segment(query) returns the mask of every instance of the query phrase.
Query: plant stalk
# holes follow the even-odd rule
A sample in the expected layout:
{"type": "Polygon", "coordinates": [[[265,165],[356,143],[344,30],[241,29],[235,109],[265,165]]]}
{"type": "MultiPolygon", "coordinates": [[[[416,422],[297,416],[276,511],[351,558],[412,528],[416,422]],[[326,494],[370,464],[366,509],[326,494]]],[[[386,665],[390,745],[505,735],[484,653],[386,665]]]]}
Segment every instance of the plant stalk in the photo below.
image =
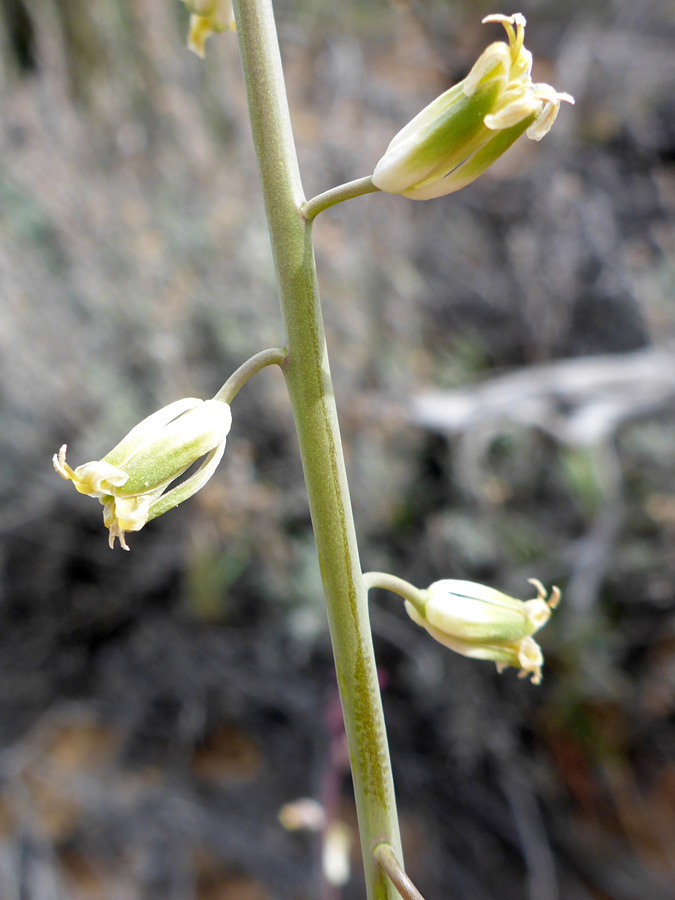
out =
{"type": "Polygon", "coordinates": [[[327,606],[327,611],[354,783],[368,900],[399,900],[395,888],[371,856],[374,847],[382,842],[392,844],[399,859],[401,851],[391,768],[369,622],[366,590],[362,577],[321,314],[312,241],[312,226],[299,212],[305,200],[300,179],[271,0],[233,0],[253,137],[261,180],[277,276],[288,355],[283,369],[293,410],[327,606]]]}
{"type": "Polygon", "coordinates": [[[272,348],[257,353],[240,366],[227,380],[215,395],[213,399],[230,404],[245,384],[256,374],[264,368],[273,365],[283,366],[287,357],[287,349],[272,348]]]}
{"type": "Polygon", "coordinates": [[[311,221],[322,211],[349,199],[381,190],[372,183],[371,175],[338,186],[322,193],[305,202],[301,208],[301,213],[307,221],[311,221]]]}
{"type": "Polygon", "coordinates": [[[408,601],[423,615],[428,598],[428,591],[419,589],[398,576],[382,572],[369,572],[364,574],[364,581],[367,591],[374,589],[382,589],[396,594],[408,601]]]}

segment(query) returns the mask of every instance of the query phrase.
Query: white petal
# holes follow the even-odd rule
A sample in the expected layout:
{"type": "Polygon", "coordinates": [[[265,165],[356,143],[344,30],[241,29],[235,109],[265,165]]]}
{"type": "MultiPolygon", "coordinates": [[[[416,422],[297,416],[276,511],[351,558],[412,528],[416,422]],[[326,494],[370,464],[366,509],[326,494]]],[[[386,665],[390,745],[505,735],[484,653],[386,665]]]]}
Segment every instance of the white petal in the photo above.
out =
{"type": "Polygon", "coordinates": [[[482,80],[493,71],[493,77],[502,80],[506,87],[511,66],[511,56],[507,46],[502,42],[494,42],[485,49],[471,69],[463,82],[463,92],[468,98],[474,94],[482,80]]]}
{"type": "Polygon", "coordinates": [[[484,123],[490,130],[502,130],[513,127],[529,117],[540,108],[541,102],[537,100],[531,91],[525,91],[514,97],[496,112],[485,116],[484,123]]]}
{"type": "Polygon", "coordinates": [[[123,486],[129,478],[127,473],[109,463],[102,461],[94,461],[78,466],[74,471],[74,476],[73,480],[76,488],[79,492],[98,497],[114,493],[115,489],[123,486]]]}
{"type": "Polygon", "coordinates": [[[103,459],[118,467],[124,466],[138,451],[143,445],[154,438],[159,430],[185,412],[202,405],[204,401],[196,398],[184,398],[167,405],[144,419],[134,427],[129,432],[103,459]]]}
{"type": "Polygon", "coordinates": [[[151,503],[149,514],[149,520],[153,519],[182,503],[203,487],[215,471],[223,455],[226,443],[224,439],[221,444],[208,454],[201,466],[194,474],[174,488],[161,495],[158,499],[151,503]]]}

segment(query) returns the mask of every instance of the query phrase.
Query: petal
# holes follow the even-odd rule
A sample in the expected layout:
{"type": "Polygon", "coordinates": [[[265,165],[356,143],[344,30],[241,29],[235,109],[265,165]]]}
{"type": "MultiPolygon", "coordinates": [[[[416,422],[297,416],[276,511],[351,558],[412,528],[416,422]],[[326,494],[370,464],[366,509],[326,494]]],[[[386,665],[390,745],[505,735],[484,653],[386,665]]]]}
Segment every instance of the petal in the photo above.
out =
{"type": "Polygon", "coordinates": [[[501,41],[490,44],[481,54],[462,83],[465,96],[472,96],[484,81],[498,80],[502,82],[502,87],[505,88],[508,81],[511,67],[511,55],[507,46],[501,41]]]}
{"type": "Polygon", "coordinates": [[[471,97],[452,89],[424,110],[404,130],[408,134],[404,140],[395,139],[376,167],[373,176],[373,183],[382,190],[392,193],[405,193],[427,183],[435,183],[473,154],[492,136],[483,123],[484,118],[495,106],[503,89],[501,82],[494,80],[483,84],[471,97]],[[410,127],[416,121],[420,122],[417,128],[410,127]]]}
{"type": "Polygon", "coordinates": [[[67,480],[71,480],[78,492],[97,498],[105,496],[114,492],[114,488],[123,485],[128,478],[127,474],[116,467],[104,461],[94,461],[78,466],[74,471],[66,461],[67,445],[64,444],[53,458],[53,464],[57,473],[67,480]]]}
{"type": "Polygon", "coordinates": [[[493,661],[505,665],[517,667],[520,665],[518,653],[512,644],[501,646],[497,645],[491,646],[487,644],[471,644],[449,635],[423,619],[409,601],[405,600],[405,607],[408,614],[415,623],[426,630],[432,638],[444,646],[468,658],[493,661]]]}
{"type": "Polygon", "coordinates": [[[207,38],[213,33],[213,29],[208,18],[197,15],[190,15],[187,46],[189,50],[202,59],[205,59],[205,43],[207,38]]]}
{"type": "Polygon", "coordinates": [[[149,441],[142,446],[129,462],[126,468],[130,480],[124,485],[123,494],[143,494],[160,487],[164,488],[200,459],[224,442],[231,427],[232,417],[229,405],[217,400],[208,400],[180,415],[166,425],[149,441]]]}
{"type": "Polygon", "coordinates": [[[512,62],[510,73],[510,82],[514,83],[519,82],[522,84],[531,85],[531,74],[533,63],[533,57],[530,51],[522,47],[517,57],[512,62]]]}
{"type": "Polygon", "coordinates": [[[116,489],[124,485],[128,479],[128,474],[120,469],[104,461],[92,461],[79,466],[74,470],[72,480],[77,491],[98,498],[110,494],[114,494],[116,489]]]}
{"type": "Polygon", "coordinates": [[[482,128],[483,108],[472,113],[472,101],[465,96],[460,85],[455,86],[436,99],[415,116],[392,140],[383,156],[376,165],[373,175],[373,183],[381,190],[391,193],[399,193],[428,177],[439,164],[448,160],[448,171],[468,154],[464,145],[482,128]],[[452,156],[459,156],[453,163],[452,156]]]}
{"type": "Polygon", "coordinates": [[[470,157],[457,166],[442,179],[430,179],[417,185],[402,194],[407,197],[414,200],[425,200],[443,196],[461,189],[474,181],[481,175],[523,134],[530,123],[530,119],[526,119],[512,128],[488,133],[493,136],[470,157]]]}
{"type": "Polygon", "coordinates": [[[195,398],[185,398],[170,403],[141,421],[104,457],[104,461],[108,462],[118,467],[124,466],[144,444],[153,439],[161,428],[184,413],[201,405],[205,401],[195,398]]]}
{"type": "Polygon", "coordinates": [[[115,517],[119,526],[122,531],[139,531],[145,525],[148,520],[148,513],[153,495],[144,496],[126,497],[116,498],[115,505],[115,517]]]}
{"type": "Polygon", "coordinates": [[[230,30],[235,30],[235,20],[232,0],[215,0],[215,7],[213,19],[213,23],[214,31],[219,32],[230,30]]]}
{"type": "Polygon", "coordinates": [[[485,116],[484,123],[491,130],[502,130],[514,127],[533,114],[541,111],[541,101],[536,98],[532,91],[520,88],[509,92],[504,95],[504,103],[500,105],[497,111],[485,116]]]}
{"type": "Polygon", "coordinates": [[[406,141],[409,137],[414,136],[419,140],[420,134],[425,134],[427,129],[432,128],[441,116],[446,115],[463,94],[463,81],[441,94],[425,107],[395,135],[389,144],[385,155],[406,141]]]}
{"type": "Polygon", "coordinates": [[[215,471],[223,455],[225,447],[225,439],[221,444],[210,452],[198,470],[181,484],[163,494],[151,504],[148,517],[148,521],[153,519],[182,503],[203,487],[215,471]]]}
{"type": "Polygon", "coordinates": [[[433,583],[428,589],[431,596],[441,596],[445,594],[450,594],[482,601],[500,607],[508,607],[518,611],[522,605],[521,601],[493,588],[483,584],[466,580],[450,579],[444,579],[433,583]]]}
{"type": "Polygon", "coordinates": [[[542,599],[538,598],[524,602],[525,613],[531,623],[536,631],[543,627],[548,621],[551,615],[551,607],[542,599]]]}
{"type": "Polygon", "coordinates": [[[521,678],[526,677],[530,674],[532,683],[536,685],[540,684],[542,679],[541,668],[544,662],[543,655],[539,646],[532,637],[526,637],[520,644],[518,651],[518,661],[521,670],[519,674],[521,678]]]}
{"type": "Polygon", "coordinates": [[[557,92],[552,86],[545,84],[535,84],[532,91],[542,103],[541,111],[527,131],[527,137],[538,142],[549,132],[557,117],[561,102],[567,102],[574,105],[574,97],[564,92],[557,92]]]}
{"type": "Polygon", "coordinates": [[[428,623],[449,637],[471,645],[496,644],[510,644],[532,633],[533,627],[522,608],[514,609],[455,595],[448,595],[445,602],[430,600],[425,608],[425,618],[428,623]]]}

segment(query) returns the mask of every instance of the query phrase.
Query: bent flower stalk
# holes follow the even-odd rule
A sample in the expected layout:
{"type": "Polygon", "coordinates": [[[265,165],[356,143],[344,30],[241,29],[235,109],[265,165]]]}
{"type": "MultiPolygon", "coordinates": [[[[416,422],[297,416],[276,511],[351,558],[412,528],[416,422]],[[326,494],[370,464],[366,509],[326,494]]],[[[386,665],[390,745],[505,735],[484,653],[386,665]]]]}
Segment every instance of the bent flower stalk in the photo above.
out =
{"type": "Polygon", "coordinates": [[[495,661],[499,671],[510,665],[520,669],[519,677],[531,676],[533,684],[540,684],[542,677],[543,654],[532,635],[545,625],[560,600],[560,590],[554,587],[549,598],[541,582],[535,579],[529,579],[537,590],[537,598],[526,601],[516,599],[484,585],[462,580],[447,579],[433,583],[427,590],[422,592],[420,600],[405,599],[405,608],[411,618],[441,644],[467,657],[495,661]]]}
{"type": "Polygon", "coordinates": [[[63,445],[53,459],[54,468],[63,478],[72,481],[77,491],[98,499],[103,506],[103,521],[109,532],[109,545],[113,549],[117,538],[122,549],[129,550],[124,533],[138,531],[150,520],[175,507],[198,491],[211,477],[222,457],[231,424],[230,406],[222,401],[187,398],[170,404],[138,423],[102,460],[85,463],[74,469],[66,462],[67,445],[63,445]],[[203,456],[203,463],[191,476],[171,490],[167,490],[171,484],[203,456]]]}
{"type": "Polygon", "coordinates": [[[436,198],[458,190],[475,180],[525,132],[529,139],[539,141],[547,134],[556,119],[561,102],[575,103],[573,98],[544,83],[533,83],[531,77],[532,55],[524,46],[525,17],[519,12],[510,16],[494,14],[484,17],[483,23],[501,22],[507,32],[509,44],[500,41],[490,44],[478,59],[466,77],[427,106],[395,136],[374,170],[371,182],[381,190],[419,200],[436,198]]]}

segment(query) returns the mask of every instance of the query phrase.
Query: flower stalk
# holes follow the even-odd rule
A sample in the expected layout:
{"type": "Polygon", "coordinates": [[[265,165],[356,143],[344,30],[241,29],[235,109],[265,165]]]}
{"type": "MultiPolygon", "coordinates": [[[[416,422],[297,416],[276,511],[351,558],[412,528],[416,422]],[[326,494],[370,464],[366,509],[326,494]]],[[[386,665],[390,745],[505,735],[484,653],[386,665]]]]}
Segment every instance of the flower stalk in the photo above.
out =
{"type": "Polygon", "coordinates": [[[384,842],[392,845],[401,859],[401,849],[391,769],[368,614],[367,595],[361,571],[320,307],[312,241],[312,225],[301,213],[305,199],[301,183],[285,88],[271,0],[235,0],[234,7],[253,138],[259,169],[277,277],[288,358],[283,367],[294,416],[325,595],[333,650],[352,768],[368,900],[394,900],[398,897],[392,884],[372,856],[372,847],[384,842]]]}
{"type": "Polygon", "coordinates": [[[287,360],[288,354],[286,349],[272,348],[257,353],[240,366],[227,380],[212,399],[230,404],[242,388],[253,376],[266,367],[274,365],[282,367],[287,360]]]}
{"type": "Polygon", "coordinates": [[[381,189],[374,185],[370,175],[338,186],[320,194],[303,204],[301,212],[306,221],[311,221],[321,212],[344,201],[370,193],[377,192],[381,189]]]}

